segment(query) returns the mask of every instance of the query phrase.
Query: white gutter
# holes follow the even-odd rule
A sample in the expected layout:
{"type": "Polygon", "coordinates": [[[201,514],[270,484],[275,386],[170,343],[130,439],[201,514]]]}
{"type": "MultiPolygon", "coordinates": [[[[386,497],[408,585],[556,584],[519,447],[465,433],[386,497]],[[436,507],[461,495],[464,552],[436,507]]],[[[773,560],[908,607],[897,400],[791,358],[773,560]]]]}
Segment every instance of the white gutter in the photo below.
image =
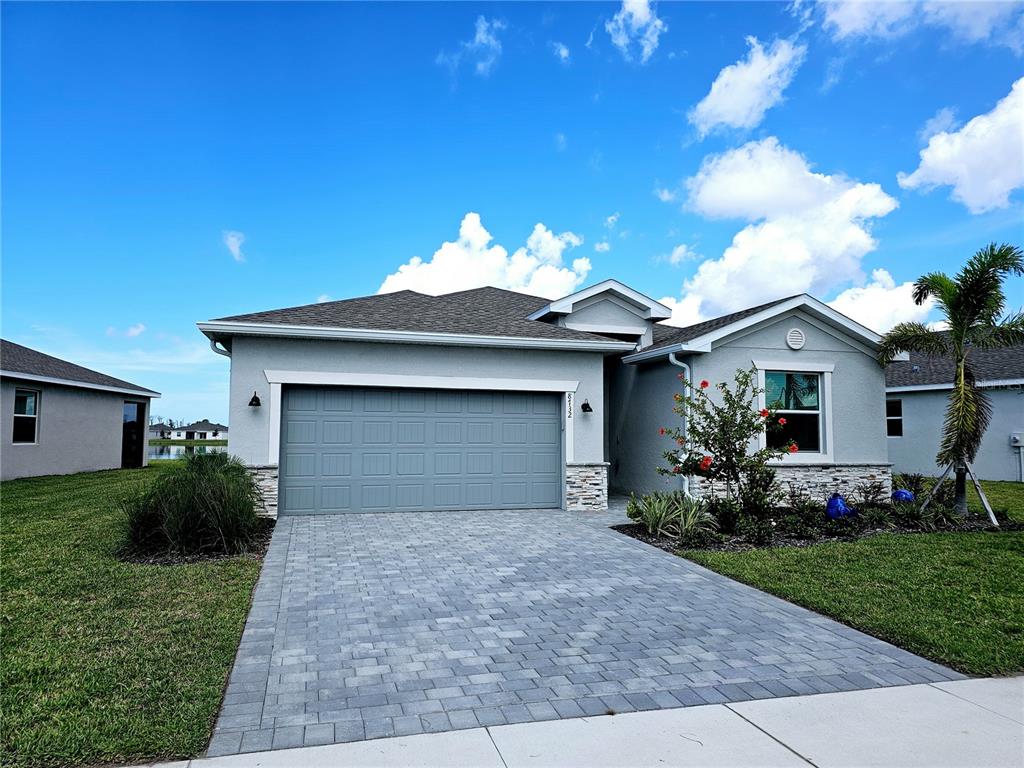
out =
{"type": "Polygon", "coordinates": [[[197,322],[198,329],[211,338],[217,335],[246,335],[270,337],[295,337],[377,342],[540,349],[605,352],[629,351],[635,349],[635,343],[617,341],[526,338],[486,335],[438,333],[411,331],[392,331],[384,330],[237,322],[219,321],[197,322]]]}
{"type": "Polygon", "coordinates": [[[12,378],[41,383],[60,385],[64,386],[133,395],[150,398],[160,398],[160,393],[152,391],[97,384],[86,382],[38,375],[14,371],[0,370],[0,377],[7,378],[12,378]]]}
{"type": "MultiPolygon", "coordinates": [[[[668,359],[671,364],[683,369],[683,379],[686,384],[690,384],[691,380],[691,370],[688,364],[678,360],[675,352],[668,354],[668,359]]],[[[684,401],[684,416],[683,435],[685,439],[688,430],[689,412],[689,402],[686,398],[684,401]]],[[[683,492],[687,497],[691,496],[689,488],[689,476],[683,476],[683,492]]],[[[686,397],[689,398],[689,392],[686,397]]]]}
{"type": "Polygon", "coordinates": [[[222,346],[218,346],[218,342],[214,337],[209,339],[211,349],[216,353],[231,358],[231,353],[226,348],[222,346]]]}

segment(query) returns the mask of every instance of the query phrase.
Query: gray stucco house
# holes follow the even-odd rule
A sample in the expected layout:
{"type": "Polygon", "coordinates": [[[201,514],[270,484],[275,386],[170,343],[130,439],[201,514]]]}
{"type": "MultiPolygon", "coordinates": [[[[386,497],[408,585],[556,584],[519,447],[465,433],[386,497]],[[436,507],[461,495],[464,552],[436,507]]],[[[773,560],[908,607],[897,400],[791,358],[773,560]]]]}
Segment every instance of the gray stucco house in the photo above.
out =
{"type": "Polygon", "coordinates": [[[0,431],[0,479],[72,473],[105,469],[142,467],[147,463],[146,430],[151,399],[160,396],[158,392],[74,364],[2,339],[0,343],[0,408],[2,412],[0,431]]]}
{"type": "Polygon", "coordinates": [[[681,482],[655,473],[668,442],[657,429],[678,419],[671,411],[681,372],[696,380],[729,381],[736,369],[756,365],[772,396],[786,401],[803,450],[784,459],[778,468],[783,481],[796,481],[818,494],[870,479],[890,482],[884,415],[884,372],[874,359],[880,337],[808,295],[794,296],[686,328],[664,326],[671,310],[619,282],[609,280],[554,301],[492,287],[434,296],[407,291],[220,318],[198,324],[216,352],[231,357],[229,450],[251,465],[259,476],[269,507],[288,513],[328,513],[373,510],[528,508],[605,509],[609,490],[652,490],[681,482]]]}
{"type": "Polygon", "coordinates": [[[224,440],[228,438],[228,427],[208,420],[204,419],[190,424],[172,428],[170,432],[170,439],[177,440],[200,441],[207,441],[224,440]]]}
{"type": "MultiPolygon", "coordinates": [[[[945,469],[935,465],[935,455],[939,446],[948,396],[953,385],[954,367],[950,358],[912,353],[907,361],[894,362],[886,368],[886,420],[889,458],[895,471],[938,475],[945,469]]],[[[994,350],[972,349],[969,354],[977,382],[986,392],[992,404],[992,417],[973,466],[980,478],[991,480],[1024,481],[1024,345],[994,350]]]]}

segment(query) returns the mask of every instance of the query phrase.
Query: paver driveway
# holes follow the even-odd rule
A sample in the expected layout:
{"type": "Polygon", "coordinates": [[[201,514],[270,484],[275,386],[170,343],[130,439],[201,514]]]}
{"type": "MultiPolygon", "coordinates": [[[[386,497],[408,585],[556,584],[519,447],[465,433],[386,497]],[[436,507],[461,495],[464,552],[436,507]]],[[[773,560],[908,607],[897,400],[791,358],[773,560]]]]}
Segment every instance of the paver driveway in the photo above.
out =
{"type": "Polygon", "coordinates": [[[607,529],[611,517],[525,510],[521,512],[458,512],[286,517],[278,521],[209,750],[214,755],[538,720],[956,679],[960,674],[607,529]]]}

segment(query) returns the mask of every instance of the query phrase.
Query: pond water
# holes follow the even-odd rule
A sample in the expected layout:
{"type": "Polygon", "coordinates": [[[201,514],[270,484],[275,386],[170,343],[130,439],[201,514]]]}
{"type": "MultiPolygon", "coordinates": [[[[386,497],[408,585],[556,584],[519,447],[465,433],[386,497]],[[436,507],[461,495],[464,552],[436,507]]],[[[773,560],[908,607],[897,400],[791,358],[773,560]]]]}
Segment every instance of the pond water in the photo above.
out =
{"type": "Polygon", "coordinates": [[[177,459],[184,455],[191,455],[197,453],[218,453],[226,451],[226,446],[220,445],[212,445],[208,446],[204,445],[195,446],[187,445],[148,445],[148,460],[161,459],[177,459]]]}

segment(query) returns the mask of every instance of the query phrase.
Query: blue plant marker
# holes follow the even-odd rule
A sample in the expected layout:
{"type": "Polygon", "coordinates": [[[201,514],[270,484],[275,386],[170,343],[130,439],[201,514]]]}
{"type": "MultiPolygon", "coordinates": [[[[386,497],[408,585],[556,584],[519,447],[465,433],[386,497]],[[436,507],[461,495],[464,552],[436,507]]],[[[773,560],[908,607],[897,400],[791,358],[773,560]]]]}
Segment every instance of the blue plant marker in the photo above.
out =
{"type": "Polygon", "coordinates": [[[909,503],[915,501],[915,496],[911,491],[904,489],[898,489],[892,493],[891,497],[892,501],[900,503],[909,503]]]}
{"type": "Polygon", "coordinates": [[[834,493],[829,499],[827,503],[826,512],[828,517],[833,520],[851,516],[856,514],[856,510],[849,506],[844,499],[839,493],[834,493]]]}

